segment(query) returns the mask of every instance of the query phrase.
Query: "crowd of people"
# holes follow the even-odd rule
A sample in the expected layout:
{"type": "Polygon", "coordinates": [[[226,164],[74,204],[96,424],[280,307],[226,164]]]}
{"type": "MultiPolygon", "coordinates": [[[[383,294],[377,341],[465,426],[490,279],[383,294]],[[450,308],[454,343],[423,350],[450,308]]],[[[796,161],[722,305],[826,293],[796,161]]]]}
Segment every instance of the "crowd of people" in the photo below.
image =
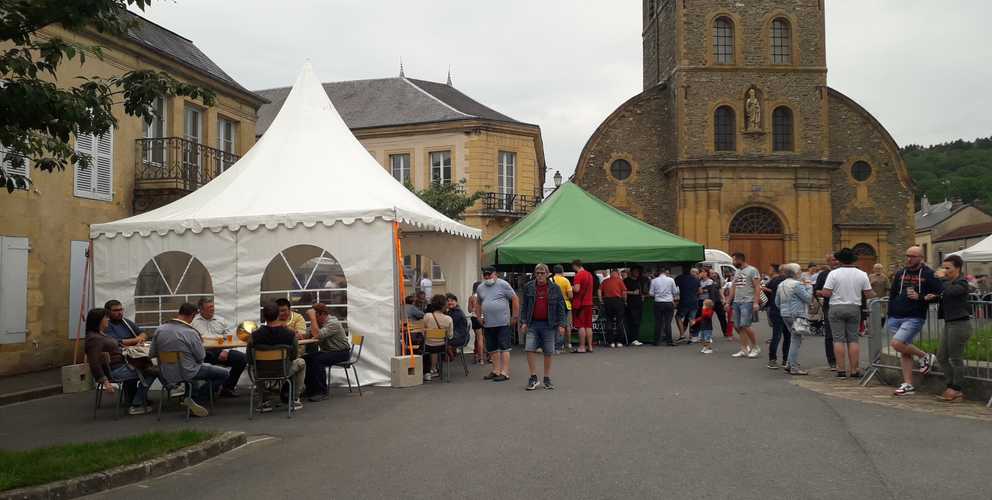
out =
{"type": "MultiPolygon", "coordinates": [[[[715,353],[714,331],[739,344],[732,358],[760,358],[763,347],[753,326],[763,311],[771,328],[767,356],[767,368],[798,376],[809,374],[798,362],[804,339],[818,333],[824,336],[824,359],[838,378],[859,378],[864,375],[861,363],[861,338],[867,333],[868,302],[876,297],[888,300],[887,318],[881,319],[891,340],[891,348],[900,354],[904,381],[895,392],[896,397],[914,394],[913,373],[928,374],[938,362],[945,374],[947,389],[938,399],[950,402],[963,400],[963,352],[971,333],[969,295],[975,288],[963,274],[961,258],[947,256],[938,271],[925,266],[922,249],[914,246],[906,250],[906,264],[888,276],[879,264],[869,274],[858,268],[858,256],[848,247],[825,256],[825,265],[772,264],[765,275],[749,264],[744,253],[733,253],[734,272],[723,274],[709,265],[689,266],[673,279],[667,267],[658,267],[650,278],[640,266],[608,270],[606,274],[590,273],[578,259],[571,264],[572,278],[566,277],[563,266],[538,264],[517,291],[491,267],[482,269],[482,280],[474,285],[465,321],[458,321],[476,333],[476,363],[491,365],[485,380],[504,382],[510,379],[509,356],[516,333],[522,334],[529,370],[526,390],[551,389],[552,356],[561,353],[594,353],[594,316],[602,318],[599,347],[702,345],[700,352],[707,355],[715,353]],[[938,353],[927,353],[912,344],[926,320],[931,303],[939,303],[939,316],[947,327],[938,353]],[[651,340],[642,343],[640,333],[644,307],[650,301],[655,326],[651,340]],[[538,357],[544,357],[538,379],[538,357]],[[577,336],[578,346],[572,346],[573,335],[577,336]]],[[[407,302],[407,318],[424,318],[412,295],[407,302]]],[[[466,334],[458,345],[469,342],[466,334]]]]}
{"type": "Polygon", "coordinates": [[[195,305],[186,302],[180,306],[176,315],[149,334],[141,331],[133,321],[125,317],[123,305],[117,300],[110,300],[103,307],[90,310],[86,317],[85,353],[94,379],[102,390],[114,394],[120,385],[130,415],[139,415],[151,412],[152,404],[148,397],[148,389],[158,379],[164,387],[175,387],[182,403],[194,416],[203,417],[210,413],[204,405],[214,390],[216,397],[235,398],[240,396],[238,383],[251,358],[254,347],[285,348],[288,354],[293,391],[292,395],[279,384],[262,388],[262,396],[254,411],[265,413],[284,403],[292,406],[294,411],[303,408],[303,398],[315,403],[328,398],[326,370],[336,364],[348,362],[351,358],[351,343],[342,324],[327,305],[318,303],[306,311],[306,317],[294,311],[286,298],[261,307],[261,318],[265,323],[250,334],[247,348],[204,348],[204,340],[217,340],[233,335],[231,325],[216,313],[213,299],[203,298],[195,305]],[[178,363],[155,362],[163,352],[178,353],[178,363]],[[298,341],[312,338],[313,345],[304,347],[298,341]],[[185,392],[184,383],[190,383],[195,390],[185,392]]]}

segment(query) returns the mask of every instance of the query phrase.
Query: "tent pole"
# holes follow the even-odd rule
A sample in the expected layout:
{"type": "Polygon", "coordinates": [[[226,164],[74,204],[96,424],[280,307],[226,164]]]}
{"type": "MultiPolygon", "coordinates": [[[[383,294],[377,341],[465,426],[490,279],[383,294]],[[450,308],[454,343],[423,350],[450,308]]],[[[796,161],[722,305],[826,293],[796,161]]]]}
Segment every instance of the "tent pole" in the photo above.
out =
{"type": "Polygon", "coordinates": [[[85,323],[85,309],[87,300],[90,270],[90,264],[93,258],[93,241],[91,238],[85,255],[86,259],[84,267],[84,278],[80,303],[79,314],[79,321],[77,321],[77,326],[75,334],[73,361],[74,364],[79,364],[78,358],[80,335],[80,331],[85,323]]]}
{"type": "MultiPolygon", "coordinates": [[[[400,304],[404,303],[405,293],[405,285],[402,245],[400,235],[400,230],[398,218],[394,218],[393,227],[393,232],[394,242],[393,249],[395,257],[394,262],[394,266],[397,271],[394,275],[398,282],[399,299],[395,303],[400,304]]],[[[400,319],[400,330],[401,354],[410,356],[408,365],[411,369],[416,365],[413,354],[412,339],[409,322],[405,316],[405,310],[404,315],[400,319]]]]}

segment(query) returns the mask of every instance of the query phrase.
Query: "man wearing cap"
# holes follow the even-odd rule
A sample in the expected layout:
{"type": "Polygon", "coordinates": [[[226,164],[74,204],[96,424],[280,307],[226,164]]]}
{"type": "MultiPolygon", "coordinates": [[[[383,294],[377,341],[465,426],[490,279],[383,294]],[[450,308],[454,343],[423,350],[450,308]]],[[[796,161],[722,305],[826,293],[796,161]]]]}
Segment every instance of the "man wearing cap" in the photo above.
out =
{"type": "Polygon", "coordinates": [[[487,352],[493,353],[492,357],[493,369],[484,379],[496,382],[503,382],[509,380],[509,365],[512,334],[511,325],[519,319],[520,304],[515,292],[509,283],[497,277],[492,267],[487,267],[482,269],[483,281],[477,289],[478,301],[476,315],[482,319],[487,352]]]}

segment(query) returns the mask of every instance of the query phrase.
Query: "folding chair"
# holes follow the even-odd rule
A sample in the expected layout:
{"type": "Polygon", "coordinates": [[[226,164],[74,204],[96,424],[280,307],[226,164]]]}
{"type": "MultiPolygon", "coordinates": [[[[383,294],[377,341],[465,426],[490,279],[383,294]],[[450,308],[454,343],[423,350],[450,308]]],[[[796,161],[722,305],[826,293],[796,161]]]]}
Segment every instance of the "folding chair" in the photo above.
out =
{"type": "Polygon", "coordinates": [[[442,380],[446,382],[450,381],[447,359],[448,341],[445,329],[426,329],[423,353],[425,357],[431,355],[428,348],[436,348],[441,346],[435,345],[429,345],[429,343],[435,343],[439,342],[443,343],[443,351],[438,354],[438,364],[442,376],[442,380]]]}
{"type": "Polygon", "coordinates": [[[350,393],[352,392],[352,387],[350,377],[348,373],[349,367],[355,376],[355,380],[360,396],[362,395],[361,384],[360,384],[355,365],[360,361],[364,342],[364,335],[351,335],[352,347],[351,358],[348,361],[331,365],[331,368],[337,366],[344,369],[350,393]],[[355,350],[356,345],[358,348],[356,354],[355,350]]]}
{"type": "MultiPolygon", "coordinates": [[[[193,381],[184,380],[176,381],[168,381],[164,376],[160,376],[161,386],[157,415],[157,419],[161,421],[161,414],[166,400],[173,398],[172,391],[181,387],[183,388],[183,399],[188,398],[192,399],[194,392],[193,381]]],[[[164,374],[166,366],[175,366],[174,370],[181,373],[181,358],[182,354],[178,351],[162,351],[157,353],[160,369],[164,374]]],[[[211,411],[213,411],[214,405],[214,390],[212,381],[205,381],[209,386],[209,406],[211,411]]],[[[191,415],[191,411],[187,406],[186,413],[186,420],[188,421],[191,415]]]]}
{"type": "Polygon", "coordinates": [[[469,376],[469,371],[467,359],[464,350],[468,342],[468,338],[465,344],[456,348],[456,352],[459,357],[461,362],[463,366],[464,372],[466,377],[469,376]]]}
{"type": "MultiPolygon", "coordinates": [[[[266,382],[288,383],[289,389],[289,397],[287,418],[291,418],[293,411],[293,400],[296,393],[291,373],[292,363],[290,357],[290,346],[251,346],[248,351],[249,365],[248,363],[250,381],[249,402],[249,418],[253,419],[255,411],[255,393],[260,383],[264,386],[266,382]]],[[[264,401],[264,393],[265,389],[263,386],[261,400],[264,401]]]]}
{"type": "MultiPolygon", "coordinates": [[[[95,401],[93,417],[96,419],[98,410],[101,408],[104,391],[107,385],[115,385],[117,390],[117,394],[114,418],[115,420],[119,418],[120,409],[122,405],[124,393],[123,384],[114,381],[110,378],[109,353],[103,352],[101,362],[108,377],[107,382],[102,383],[98,382],[95,391],[95,401]]],[[[87,358],[89,364],[90,362],[87,358]]]]}

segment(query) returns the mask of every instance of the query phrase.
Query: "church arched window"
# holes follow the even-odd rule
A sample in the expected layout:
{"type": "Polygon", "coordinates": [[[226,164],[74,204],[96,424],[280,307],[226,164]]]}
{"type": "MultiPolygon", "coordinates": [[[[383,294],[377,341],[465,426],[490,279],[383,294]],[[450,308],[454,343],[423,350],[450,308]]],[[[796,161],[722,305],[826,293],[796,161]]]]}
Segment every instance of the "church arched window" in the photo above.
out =
{"type": "Polygon", "coordinates": [[[788,20],[784,18],[777,18],[772,21],[771,39],[772,49],[772,60],[773,64],[791,64],[792,60],[792,41],[791,26],[788,20]]]}
{"type": "Polygon", "coordinates": [[[714,113],[714,149],[717,151],[736,151],[736,120],[735,111],[729,106],[719,106],[714,113]]]}
{"type": "Polygon", "coordinates": [[[766,208],[760,207],[748,207],[737,213],[732,220],[729,227],[729,232],[733,234],[762,234],[771,235],[784,233],[782,222],[776,214],[766,208]]]}
{"type": "Polygon", "coordinates": [[[773,151],[794,151],[794,146],[793,113],[791,109],[785,106],[780,106],[775,109],[772,116],[773,130],[773,151]]]}
{"type": "Polygon", "coordinates": [[[341,321],[347,321],[347,281],[341,265],[331,254],[319,247],[311,245],[296,245],[280,252],[268,263],[262,278],[260,304],[271,303],[280,298],[284,298],[290,301],[292,309],[302,314],[315,303],[323,303],[329,307],[331,313],[341,321]]]}
{"type": "Polygon", "coordinates": [[[184,303],[197,303],[200,298],[213,296],[212,278],[206,268],[198,259],[187,253],[179,251],[169,251],[158,255],[146,263],[138,275],[135,290],[135,322],[143,330],[153,330],[169,319],[174,318],[180,306],[184,303]]]}
{"type": "Polygon", "coordinates": [[[733,21],[728,17],[722,16],[715,18],[713,26],[713,39],[714,61],[717,64],[734,64],[734,26],[733,21]]]}

